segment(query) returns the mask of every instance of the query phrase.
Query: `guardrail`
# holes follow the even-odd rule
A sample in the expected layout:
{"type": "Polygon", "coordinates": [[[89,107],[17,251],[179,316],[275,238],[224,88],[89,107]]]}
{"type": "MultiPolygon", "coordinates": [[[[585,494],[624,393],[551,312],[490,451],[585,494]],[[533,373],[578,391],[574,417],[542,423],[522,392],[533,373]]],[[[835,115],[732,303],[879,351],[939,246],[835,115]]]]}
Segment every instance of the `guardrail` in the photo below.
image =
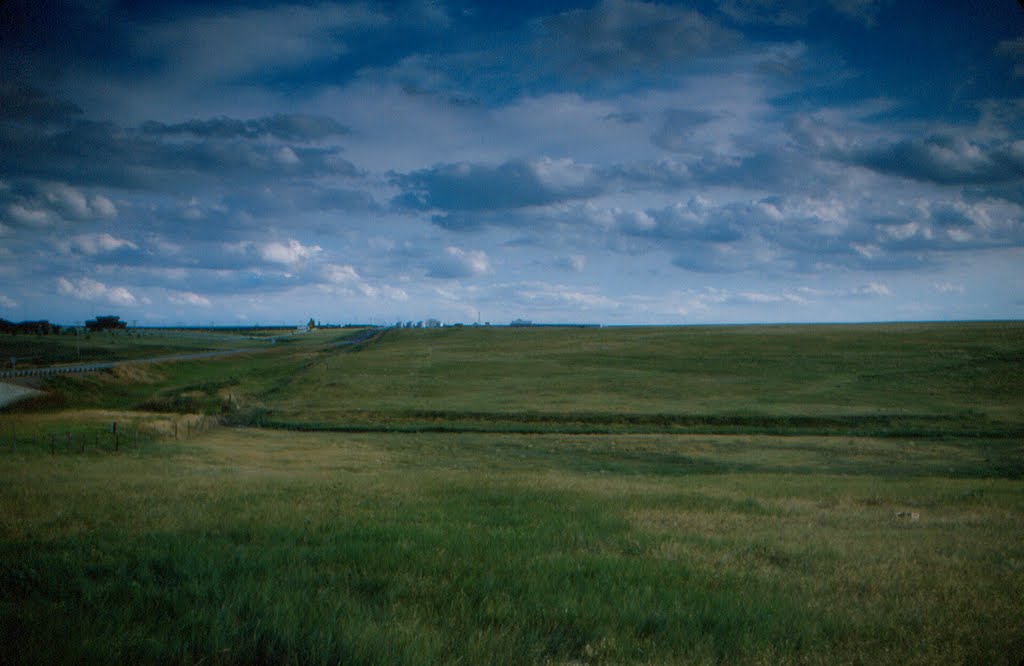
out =
{"type": "Polygon", "coordinates": [[[246,353],[265,351],[269,348],[247,348],[243,349],[214,351],[160,357],[144,359],[128,359],[116,361],[74,365],[68,366],[54,366],[42,368],[31,368],[0,371],[0,379],[6,378],[40,376],[59,374],[90,372],[112,368],[119,365],[130,364],[146,364],[167,362],[197,360],[246,353]]]}

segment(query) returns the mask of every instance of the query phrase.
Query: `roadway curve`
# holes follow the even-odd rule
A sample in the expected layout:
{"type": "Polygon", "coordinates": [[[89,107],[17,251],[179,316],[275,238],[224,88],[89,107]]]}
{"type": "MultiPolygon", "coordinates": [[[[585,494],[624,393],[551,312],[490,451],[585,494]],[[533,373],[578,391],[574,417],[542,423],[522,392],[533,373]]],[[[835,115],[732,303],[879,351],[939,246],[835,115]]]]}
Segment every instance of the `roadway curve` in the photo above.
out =
{"type": "MultiPolygon", "coordinates": [[[[224,357],[233,355],[266,351],[272,347],[261,347],[172,355],[143,359],[132,359],[95,363],[0,371],[0,379],[27,377],[49,376],[59,374],[82,373],[110,369],[118,365],[133,364],[148,364],[168,362],[201,360],[224,357]]],[[[0,409],[11,403],[42,393],[32,389],[12,384],[0,382],[0,409]]],[[[334,346],[349,346],[368,341],[388,329],[373,328],[338,343],[334,346]]]]}
{"type": "Polygon", "coordinates": [[[147,364],[167,362],[199,360],[248,353],[265,351],[269,348],[244,348],[246,349],[227,350],[164,356],[144,359],[130,359],[106,362],[38,368],[29,368],[21,370],[14,370],[0,371],[0,379],[20,377],[45,376],[59,374],[90,372],[112,368],[119,365],[132,364],[147,364]]]}

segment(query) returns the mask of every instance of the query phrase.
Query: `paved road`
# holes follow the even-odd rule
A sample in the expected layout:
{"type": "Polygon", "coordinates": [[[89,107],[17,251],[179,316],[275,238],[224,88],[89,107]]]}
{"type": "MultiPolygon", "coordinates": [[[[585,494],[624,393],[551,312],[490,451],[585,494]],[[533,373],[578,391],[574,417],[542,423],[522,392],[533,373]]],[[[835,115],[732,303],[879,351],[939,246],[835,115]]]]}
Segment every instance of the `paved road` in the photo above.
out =
{"type": "Polygon", "coordinates": [[[41,395],[42,392],[29,388],[7,383],[0,382],[0,409],[11,403],[37,395],[41,395]]]}
{"type": "MultiPolygon", "coordinates": [[[[17,370],[0,371],[0,379],[20,377],[41,376],[61,374],[91,372],[108,369],[125,364],[147,364],[167,362],[200,360],[256,352],[266,351],[272,347],[261,347],[172,355],[143,359],[132,359],[95,363],[17,370]]],[[[0,382],[0,408],[16,401],[42,393],[36,390],[11,384],[0,382]]],[[[386,329],[369,329],[351,338],[334,344],[336,346],[348,346],[369,340],[386,329]]]]}
{"type": "Polygon", "coordinates": [[[354,345],[371,339],[372,338],[389,330],[388,328],[372,328],[364,331],[355,336],[346,339],[336,343],[332,346],[338,347],[354,345]]]}
{"type": "Polygon", "coordinates": [[[182,354],[143,359],[130,359],[106,362],[38,368],[29,368],[21,370],[12,370],[0,371],[0,379],[6,378],[88,372],[113,368],[118,365],[129,364],[144,364],[168,362],[198,360],[247,353],[266,351],[268,347],[261,348],[251,348],[182,354]]]}

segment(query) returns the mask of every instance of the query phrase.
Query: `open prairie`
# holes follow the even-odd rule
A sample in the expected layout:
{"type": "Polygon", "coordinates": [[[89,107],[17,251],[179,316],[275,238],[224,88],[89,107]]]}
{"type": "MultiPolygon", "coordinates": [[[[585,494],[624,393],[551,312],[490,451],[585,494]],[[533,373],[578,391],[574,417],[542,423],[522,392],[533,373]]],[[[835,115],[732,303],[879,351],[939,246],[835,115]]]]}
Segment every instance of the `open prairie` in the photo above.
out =
{"type": "Polygon", "coordinates": [[[0,412],[0,638],[4,662],[255,663],[1020,663],[1024,651],[1024,323],[578,329],[506,328],[391,330],[358,345],[340,345],[348,333],[321,330],[239,357],[135,367],[46,381],[47,394],[0,412]],[[116,452],[108,439],[112,420],[131,433],[116,452]]]}

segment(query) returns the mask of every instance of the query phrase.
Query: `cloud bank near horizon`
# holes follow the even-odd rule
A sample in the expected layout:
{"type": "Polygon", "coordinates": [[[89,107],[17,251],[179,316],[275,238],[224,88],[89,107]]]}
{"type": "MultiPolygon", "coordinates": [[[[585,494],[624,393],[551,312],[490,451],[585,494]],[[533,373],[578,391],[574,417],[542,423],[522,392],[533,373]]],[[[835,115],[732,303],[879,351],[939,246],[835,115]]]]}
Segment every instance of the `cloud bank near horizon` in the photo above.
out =
{"type": "Polygon", "coordinates": [[[13,0],[0,9],[0,303],[0,317],[78,321],[109,310],[146,324],[330,321],[493,320],[665,323],[1006,318],[1024,317],[1024,100],[1020,90],[1022,11],[1012,2],[983,13],[938,6],[927,13],[884,1],[767,4],[742,0],[666,3],[614,0],[554,3],[538,8],[421,0],[397,3],[265,2],[142,7],[126,3],[71,3],[57,16],[45,5],[13,0]]]}

